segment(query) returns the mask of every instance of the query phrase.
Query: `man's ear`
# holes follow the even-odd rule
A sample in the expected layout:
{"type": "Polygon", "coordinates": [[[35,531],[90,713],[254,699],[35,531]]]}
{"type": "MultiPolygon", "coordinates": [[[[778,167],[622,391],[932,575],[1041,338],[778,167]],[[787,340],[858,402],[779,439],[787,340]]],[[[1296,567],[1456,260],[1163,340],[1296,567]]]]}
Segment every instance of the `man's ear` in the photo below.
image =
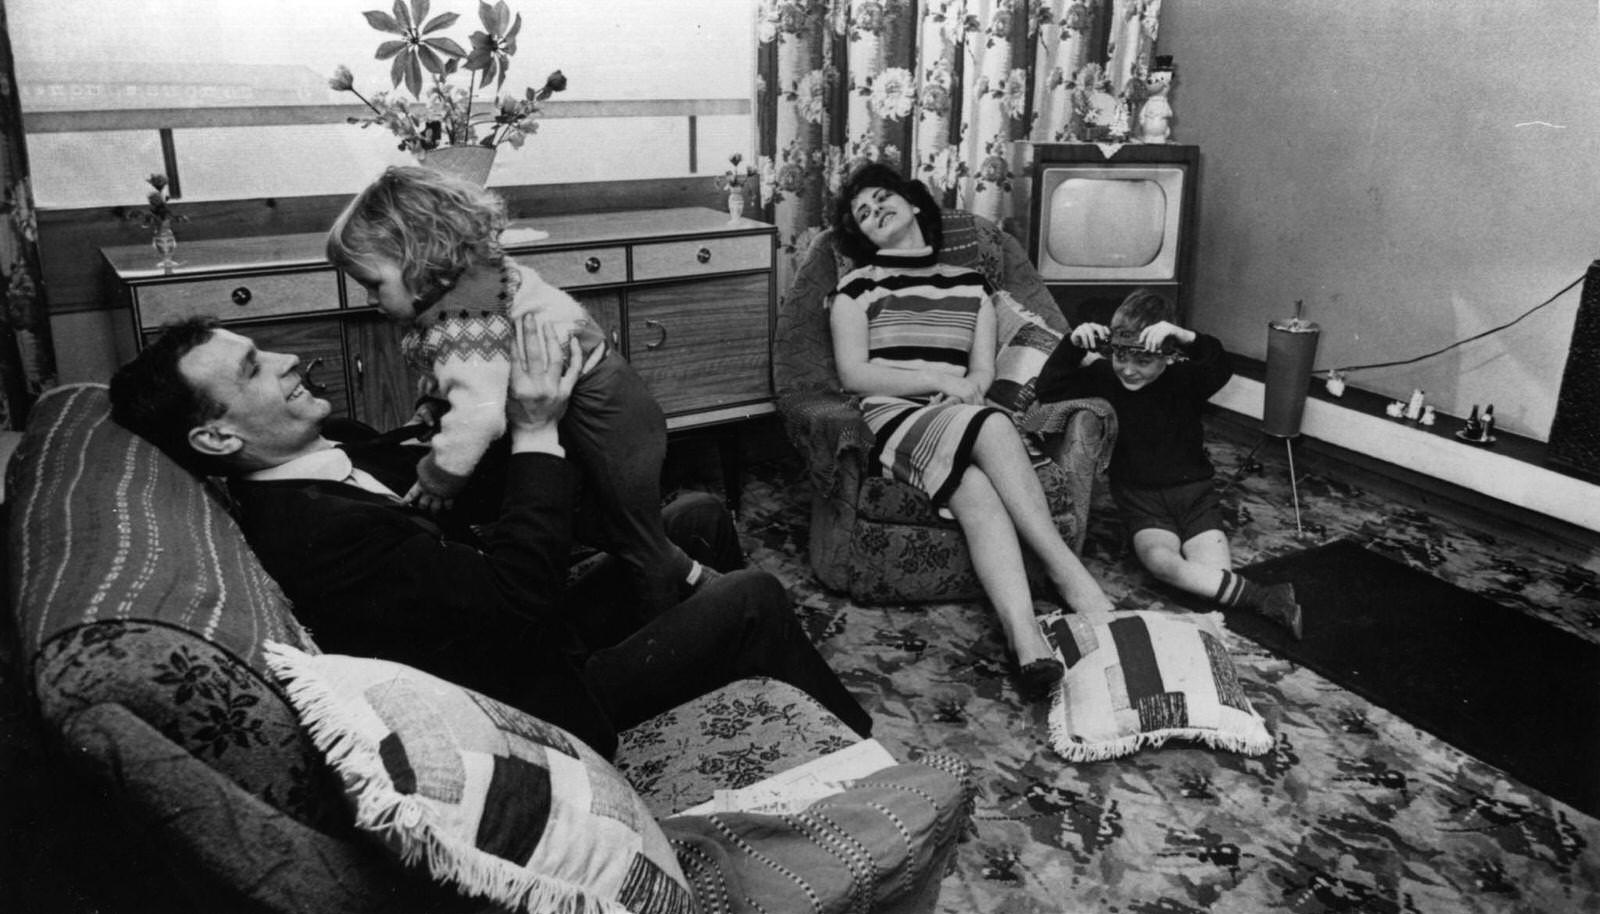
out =
{"type": "Polygon", "coordinates": [[[244,443],[241,438],[214,422],[191,429],[188,436],[189,443],[197,452],[210,456],[229,456],[241,449],[244,443]]]}

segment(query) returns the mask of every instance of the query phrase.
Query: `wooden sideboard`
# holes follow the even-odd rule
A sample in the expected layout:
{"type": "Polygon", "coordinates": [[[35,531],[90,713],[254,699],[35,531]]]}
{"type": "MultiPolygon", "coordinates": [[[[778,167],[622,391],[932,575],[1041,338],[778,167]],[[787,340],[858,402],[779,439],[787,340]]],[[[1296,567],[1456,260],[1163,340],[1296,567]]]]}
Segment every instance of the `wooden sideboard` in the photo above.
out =
{"type": "MultiPolygon", "coordinates": [[[[639,371],[666,412],[669,430],[696,429],[772,413],[771,350],[776,297],[775,227],[708,209],[683,208],[541,218],[514,222],[503,237],[508,252],[584,302],[639,371]]],[[[186,315],[210,315],[254,339],[262,349],[299,354],[305,363],[322,360],[315,374],[338,415],[353,416],[382,429],[398,425],[411,414],[416,386],[399,357],[398,330],[366,303],[364,291],[325,260],[322,233],[179,243],[176,268],[162,270],[150,246],[103,248],[109,299],[124,311],[127,355],[141,346],[167,322],[186,315]]]]}

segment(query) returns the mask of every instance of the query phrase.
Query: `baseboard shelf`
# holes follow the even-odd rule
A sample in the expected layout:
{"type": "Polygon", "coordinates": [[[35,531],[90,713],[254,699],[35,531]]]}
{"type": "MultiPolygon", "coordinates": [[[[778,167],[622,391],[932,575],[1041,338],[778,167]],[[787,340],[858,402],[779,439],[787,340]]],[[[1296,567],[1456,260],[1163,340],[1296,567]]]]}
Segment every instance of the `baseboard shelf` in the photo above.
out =
{"type": "MultiPolygon", "coordinates": [[[[1452,437],[1461,420],[1444,418],[1432,428],[1388,418],[1382,411],[1382,398],[1361,391],[1348,401],[1308,396],[1301,427],[1302,435],[1391,465],[1407,473],[1416,473],[1593,532],[1600,532],[1600,485],[1540,465],[1543,445],[1530,439],[1503,434],[1492,449],[1465,443],[1452,437]]],[[[1262,418],[1265,384],[1246,367],[1210,400],[1215,406],[1258,421],[1262,418]]]]}

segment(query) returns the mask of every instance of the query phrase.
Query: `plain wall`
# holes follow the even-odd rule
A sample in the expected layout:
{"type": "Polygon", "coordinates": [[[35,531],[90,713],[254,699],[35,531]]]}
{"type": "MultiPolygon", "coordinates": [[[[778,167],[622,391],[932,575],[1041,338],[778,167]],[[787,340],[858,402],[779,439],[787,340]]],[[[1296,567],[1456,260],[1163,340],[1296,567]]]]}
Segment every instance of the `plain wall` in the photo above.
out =
{"type": "MultiPolygon", "coordinates": [[[[1600,253],[1600,19],[1595,0],[1298,0],[1166,0],[1157,47],[1175,63],[1173,141],[1201,147],[1200,230],[1191,321],[1241,355],[1265,359],[1268,322],[1293,316],[1297,299],[1322,329],[1316,368],[1388,362],[1419,356],[1512,320],[1582,275],[1600,253]]],[[[1444,413],[1464,417],[1474,404],[1492,403],[1501,428],[1547,440],[1581,288],[1577,286],[1515,327],[1413,365],[1353,372],[1348,383],[1403,400],[1417,387],[1444,413]]]]}

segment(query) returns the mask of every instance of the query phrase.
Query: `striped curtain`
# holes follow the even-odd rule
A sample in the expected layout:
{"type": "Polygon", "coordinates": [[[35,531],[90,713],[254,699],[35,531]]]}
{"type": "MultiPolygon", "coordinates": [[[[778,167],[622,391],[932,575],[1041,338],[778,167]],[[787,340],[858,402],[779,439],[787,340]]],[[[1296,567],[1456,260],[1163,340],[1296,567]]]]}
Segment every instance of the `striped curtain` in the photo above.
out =
{"type": "Polygon", "coordinates": [[[55,383],[56,370],[50,330],[49,311],[42,279],[37,229],[20,104],[4,3],[0,0],[0,214],[5,218],[0,226],[0,287],[4,288],[5,305],[0,311],[0,429],[21,429],[38,394],[55,383]]]}
{"type": "Polygon", "coordinates": [[[1121,141],[1136,133],[1138,110],[1159,81],[1150,72],[1162,0],[759,0],[757,106],[761,203],[780,231],[780,289],[786,289],[797,259],[826,225],[843,176],[861,161],[884,161],[926,182],[946,206],[970,210],[1007,226],[1022,211],[1026,142],[1121,141]]]}

